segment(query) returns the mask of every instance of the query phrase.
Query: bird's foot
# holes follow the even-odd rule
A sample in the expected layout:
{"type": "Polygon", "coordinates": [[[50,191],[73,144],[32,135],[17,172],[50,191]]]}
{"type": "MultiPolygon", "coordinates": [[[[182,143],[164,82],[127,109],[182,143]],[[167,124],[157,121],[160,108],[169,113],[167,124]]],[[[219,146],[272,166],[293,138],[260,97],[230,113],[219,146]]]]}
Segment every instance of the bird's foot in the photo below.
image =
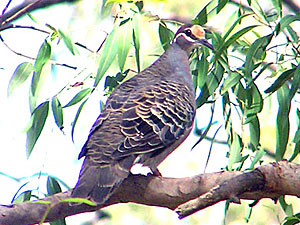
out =
{"type": "Polygon", "coordinates": [[[158,169],[157,168],[155,169],[150,168],[150,169],[152,173],[148,173],[147,176],[155,176],[162,177],[162,175],[158,169]]]}

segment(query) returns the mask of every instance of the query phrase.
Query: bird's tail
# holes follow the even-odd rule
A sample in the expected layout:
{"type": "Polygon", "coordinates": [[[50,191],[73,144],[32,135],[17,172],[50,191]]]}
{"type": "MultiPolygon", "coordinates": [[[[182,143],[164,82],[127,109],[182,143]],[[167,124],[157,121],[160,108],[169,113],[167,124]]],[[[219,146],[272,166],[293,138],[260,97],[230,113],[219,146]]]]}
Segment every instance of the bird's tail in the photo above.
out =
{"type": "Polygon", "coordinates": [[[129,176],[129,169],[122,168],[119,163],[113,164],[101,165],[93,163],[92,161],[86,158],[81,169],[78,181],[75,187],[72,192],[71,197],[74,198],[83,198],[88,199],[95,202],[95,203],[100,204],[104,203],[113,193],[120,185],[125,178],[129,176]]]}

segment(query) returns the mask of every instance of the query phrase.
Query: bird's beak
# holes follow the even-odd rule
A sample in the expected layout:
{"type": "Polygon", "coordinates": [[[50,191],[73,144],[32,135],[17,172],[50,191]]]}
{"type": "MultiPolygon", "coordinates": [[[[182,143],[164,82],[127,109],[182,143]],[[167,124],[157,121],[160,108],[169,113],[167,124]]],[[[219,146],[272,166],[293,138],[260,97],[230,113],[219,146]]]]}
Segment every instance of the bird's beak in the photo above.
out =
{"type": "Polygon", "coordinates": [[[206,39],[200,39],[198,42],[202,45],[207,47],[211,49],[212,50],[214,50],[213,45],[212,47],[212,43],[211,45],[206,39]]]}

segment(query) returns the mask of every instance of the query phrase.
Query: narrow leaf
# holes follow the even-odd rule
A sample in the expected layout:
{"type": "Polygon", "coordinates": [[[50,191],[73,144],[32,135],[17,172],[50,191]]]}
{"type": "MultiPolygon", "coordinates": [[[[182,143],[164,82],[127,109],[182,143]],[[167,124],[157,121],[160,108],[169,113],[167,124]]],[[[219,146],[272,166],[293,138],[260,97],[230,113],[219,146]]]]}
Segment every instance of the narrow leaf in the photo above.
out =
{"type": "Polygon", "coordinates": [[[133,32],[132,37],[133,35],[133,40],[135,51],[135,55],[137,67],[138,72],[142,71],[141,70],[140,57],[140,34],[139,30],[140,24],[139,25],[140,18],[140,14],[138,13],[136,13],[133,18],[133,32]]]}
{"type": "Polygon", "coordinates": [[[124,67],[127,57],[131,44],[131,39],[132,25],[130,20],[128,18],[125,22],[121,23],[120,27],[119,28],[119,33],[123,35],[118,35],[118,41],[117,39],[118,47],[118,59],[119,67],[121,72],[123,71],[124,67]]]}
{"type": "Polygon", "coordinates": [[[241,152],[243,147],[242,141],[240,137],[237,133],[234,133],[232,138],[232,142],[230,146],[229,160],[228,165],[228,169],[231,170],[233,169],[233,165],[236,163],[241,162],[242,158],[241,152]]]}
{"type": "Polygon", "coordinates": [[[52,110],[54,117],[56,125],[62,130],[63,128],[63,113],[61,104],[58,98],[56,97],[58,96],[54,96],[52,99],[52,110]]]}
{"type": "Polygon", "coordinates": [[[288,141],[289,135],[289,117],[290,105],[289,90],[287,86],[288,85],[283,85],[277,92],[277,97],[279,106],[278,111],[276,125],[276,151],[275,155],[276,161],[278,161],[282,160],[285,153],[288,141]]]}
{"type": "Polygon", "coordinates": [[[79,107],[77,111],[76,115],[72,124],[72,128],[71,133],[72,140],[74,143],[74,133],[76,124],[80,114],[83,107],[87,101],[89,99],[87,99],[83,101],[79,107]]]}
{"type": "Polygon", "coordinates": [[[221,95],[222,95],[226,92],[232,87],[236,85],[242,77],[238,72],[232,72],[234,73],[230,73],[230,75],[225,80],[222,86],[221,91],[221,95]]]}
{"type": "Polygon", "coordinates": [[[76,47],[68,34],[64,33],[60,28],[58,31],[58,32],[61,38],[64,42],[66,46],[73,55],[76,55],[74,54],[78,53],[78,51],[76,47]]]}
{"type": "Polygon", "coordinates": [[[27,158],[29,157],[41,133],[47,118],[49,109],[49,102],[47,101],[41,104],[33,111],[32,116],[33,117],[32,124],[30,128],[27,132],[27,142],[26,144],[27,158]]]}
{"type": "Polygon", "coordinates": [[[160,42],[164,50],[168,50],[167,49],[169,46],[174,36],[174,32],[167,28],[167,25],[161,20],[159,24],[159,34],[160,42]]]}
{"type": "Polygon", "coordinates": [[[117,49],[118,41],[117,43],[118,31],[118,25],[115,25],[112,31],[107,37],[104,44],[103,49],[100,56],[98,69],[97,72],[94,84],[94,87],[96,87],[112,63],[117,53],[117,49]]]}
{"type": "Polygon", "coordinates": [[[36,95],[36,91],[39,83],[41,73],[44,66],[48,61],[50,59],[51,53],[51,47],[49,43],[48,43],[46,39],[39,50],[36,61],[34,67],[34,73],[32,81],[31,86],[32,95],[34,96],[36,95]]]}
{"type": "Polygon", "coordinates": [[[275,81],[270,87],[265,90],[265,93],[272,93],[276,91],[282,86],[286,83],[285,82],[293,76],[295,71],[296,71],[296,68],[294,68],[283,72],[275,81]]]}
{"type": "Polygon", "coordinates": [[[197,15],[193,20],[193,22],[192,20],[193,24],[203,25],[206,24],[208,19],[207,18],[207,8],[211,2],[209,2],[209,3],[205,5],[205,6],[197,15]]]}
{"type": "Polygon", "coordinates": [[[91,90],[93,89],[89,88],[87,88],[82,90],[74,96],[69,103],[68,103],[64,106],[62,107],[64,108],[72,106],[76,104],[86,97],[90,92],[91,94],[91,90]]]}
{"type": "Polygon", "coordinates": [[[217,14],[224,8],[228,1],[229,0],[218,0],[217,10],[217,14]]]}
{"type": "Polygon", "coordinates": [[[12,94],[13,90],[19,86],[23,83],[25,82],[28,77],[33,71],[33,66],[32,64],[28,62],[24,62],[19,65],[18,66],[14,72],[13,76],[12,77],[9,82],[8,91],[8,96],[12,94]]]}
{"type": "Polygon", "coordinates": [[[53,195],[53,194],[62,192],[61,188],[58,182],[57,182],[55,178],[48,176],[47,183],[47,189],[48,195],[53,195]]]}

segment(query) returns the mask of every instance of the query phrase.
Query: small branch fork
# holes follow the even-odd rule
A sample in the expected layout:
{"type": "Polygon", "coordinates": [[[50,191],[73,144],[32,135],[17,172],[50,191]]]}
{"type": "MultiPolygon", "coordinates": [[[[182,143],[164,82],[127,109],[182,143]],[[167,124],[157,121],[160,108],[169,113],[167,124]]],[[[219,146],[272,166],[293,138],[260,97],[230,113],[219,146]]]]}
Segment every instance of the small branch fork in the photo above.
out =
{"type": "Polygon", "coordinates": [[[95,211],[114,204],[131,202],[145,205],[165,207],[175,211],[179,216],[179,218],[184,218],[202,209],[204,209],[221,201],[228,200],[235,203],[240,203],[240,199],[259,200],[263,198],[270,198],[274,200],[283,195],[290,195],[299,197],[300,183],[300,165],[295,164],[287,161],[279,162],[261,166],[254,170],[249,172],[231,171],[225,171],[212,173],[202,174],[193,177],[179,178],[169,178],[152,176],[132,175],[127,178],[109,200],[103,204],[95,206],[85,205],[87,204],[71,205],[66,201],[70,197],[71,191],[56,194],[37,201],[20,203],[6,206],[0,206],[0,225],[19,224],[32,224],[41,222],[45,215],[46,221],[53,221],[68,216],[74,215],[79,213],[95,211]]]}

